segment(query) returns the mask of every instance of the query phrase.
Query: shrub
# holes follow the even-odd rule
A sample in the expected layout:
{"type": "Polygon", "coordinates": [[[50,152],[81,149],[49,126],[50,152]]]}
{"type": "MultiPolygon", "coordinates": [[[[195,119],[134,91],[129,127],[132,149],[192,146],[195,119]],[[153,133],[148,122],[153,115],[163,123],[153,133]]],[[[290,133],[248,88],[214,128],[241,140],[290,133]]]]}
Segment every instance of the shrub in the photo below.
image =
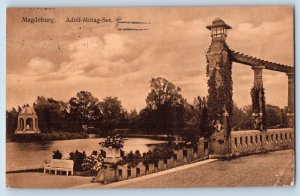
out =
{"type": "Polygon", "coordinates": [[[117,161],[117,165],[123,165],[128,164],[128,167],[135,167],[138,163],[142,162],[142,157],[139,151],[140,150],[136,150],[134,154],[131,150],[127,155],[126,155],[121,158],[123,159],[118,162],[117,161]]]}
{"type": "Polygon", "coordinates": [[[147,165],[148,164],[154,163],[157,164],[159,160],[164,160],[169,159],[173,157],[174,157],[174,152],[175,151],[164,148],[162,149],[154,148],[154,150],[152,151],[149,150],[148,152],[143,154],[143,164],[147,165]]]}
{"type": "Polygon", "coordinates": [[[83,171],[82,165],[84,161],[85,157],[86,159],[86,155],[85,151],[81,152],[80,152],[77,150],[74,152],[69,153],[69,157],[70,155],[69,159],[74,161],[74,171],[83,171]]]}
{"type": "Polygon", "coordinates": [[[107,148],[111,146],[113,148],[122,149],[123,147],[124,142],[124,138],[120,137],[117,133],[116,135],[110,136],[108,136],[104,142],[100,142],[99,145],[103,148],[107,148]]]}
{"type": "Polygon", "coordinates": [[[62,155],[63,157],[62,153],[58,150],[54,151],[53,150],[52,159],[62,159],[62,155]]]}
{"type": "Polygon", "coordinates": [[[91,155],[90,156],[85,158],[83,161],[82,167],[83,171],[89,172],[90,174],[95,175],[97,174],[99,170],[103,167],[104,159],[103,155],[100,151],[98,154],[98,151],[93,151],[91,155]]]}

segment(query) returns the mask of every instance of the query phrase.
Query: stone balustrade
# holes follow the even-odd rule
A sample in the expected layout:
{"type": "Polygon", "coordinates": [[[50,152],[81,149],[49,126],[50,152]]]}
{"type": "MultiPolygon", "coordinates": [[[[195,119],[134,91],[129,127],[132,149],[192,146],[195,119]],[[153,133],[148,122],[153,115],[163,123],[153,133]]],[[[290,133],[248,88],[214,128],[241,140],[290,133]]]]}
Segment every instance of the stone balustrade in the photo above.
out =
{"type": "MultiPolygon", "coordinates": [[[[253,130],[245,131],[237,131],[231,132],[228,144],[229,153],[229,157],[234,157],[258,153],[270,151],[280,150],[294,148],[294,128],[283,128],[281,129],[271,129],[264,131],[253,130]]],[[[102,174],[100,179],[97,180],[102,182],[107,183],[129,179],[141,176],[150,174],[172,168],[199,160],[204,160],[202,159],[208,158],[209,153],[208,152],[207,145],[203,140],[197,144],[199,145],[190,148],[184,147],[182,149],[174,150],[174,155],[172,158],[164,160],[160,160],[156,163],[146,164],[146,165],[141,162],[135,167],[130,167],[126,164],[127,165],[118,165],[116,169],[113,169],[109,167],[101,170],[102,174]]]]}
{"type": "MultiPolygon", "coordinates": [[[[115,181],[119,181],[133,178],[161,171],[168,169],[188,163],[204,159],[208,157],[207,151],[205,148],[204,141],[201,141],[197,146],[189,148],[185,147],[181,149],[175,150],[174,151],[175,156],[165,160],[160,160],[156,163],[146,164],[146,165],[141,162],[135,167],[129,167],[127,164],[123,165],[118,165],[116,169],[113,169],[109,167],[101,170],[102,174],[101,177],[101,181],[105,183],[109,183],[115,181]]],[[[100,179],[96,180],[99,181],[100,179]]]]}
{"type": "Polygon", "coordinates": [[[270,129],[266,131],[251,130],[247,131],[239,131],[231,132],[230,139],[231,156],[239,156],[248,154],[252,154],[261,152],[278,150],[292,148],[294,147],[294,128],[285,128],[283,129],[270,129]]]}

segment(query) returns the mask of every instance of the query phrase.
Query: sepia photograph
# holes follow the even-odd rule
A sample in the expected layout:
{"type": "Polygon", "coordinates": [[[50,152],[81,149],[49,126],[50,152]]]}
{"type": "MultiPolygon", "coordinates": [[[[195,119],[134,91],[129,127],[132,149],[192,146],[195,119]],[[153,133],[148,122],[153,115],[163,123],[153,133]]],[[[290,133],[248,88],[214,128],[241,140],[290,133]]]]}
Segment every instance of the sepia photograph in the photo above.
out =
{"type": "Polygon", "coordinates": [[[174,7],[40,8],[7,8],[6,13],[6,180],[7,188],[73,188],[77,189],[106,188],[193,188],[216,187],[263,187],[284,186],[293,187],[295,183],[295,86],[294,45],[294,6],[179,6],[174,7]]]}

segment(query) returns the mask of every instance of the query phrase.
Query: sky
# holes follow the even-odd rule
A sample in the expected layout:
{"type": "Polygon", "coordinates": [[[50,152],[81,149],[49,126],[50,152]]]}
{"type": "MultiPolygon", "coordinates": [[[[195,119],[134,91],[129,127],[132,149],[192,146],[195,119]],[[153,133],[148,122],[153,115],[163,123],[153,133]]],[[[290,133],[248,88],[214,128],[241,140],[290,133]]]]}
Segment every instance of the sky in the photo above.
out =
{"type": "MultiPolygon", "coordinates": [[[[210,32],[205,28],[216,18],[221,18],[233,28],[228,33],[226,41],[231,49],[237,51],[269,61],[294,66],[293,13],[293,8],[289,6],[272,6],[226,7],[163,7],[133,8],[97,8],[33,9],[7,9],[7,72],[6,79],[7,91],[6,105],[7,109],[25,104],[32,105],[37,96],[51,97],[58,100],[68,101],[79,91],[84,90],[89,91],[101,101],[108,96],[115,96],[120,99],[125,109],[129,111],[133,109],[140,110],[146,106],[145,99],[150,90],[149,80],[156,77],[163,77],[182,89],[181,94],[192,104],[195,96],[207,96],[206,58],[205,54],[211,42],[210,32]],[[143,31],[118,31],[115,26],[115,19],[120,17],[124,21],[142,21],[150,24],[132,25],[136,27],[142,27],[148,29],[143,31]],[[83,17],[111,19],[112,22],[101,23],[79,22],[65,22],[73,17],[83,17]],[[53,18],[55,23],[32,23],[22,22],[23,17],[34,18],[53,18]]],[[[287,105],[287,76],[283,73],[263,69],[263,78],[267,103],[283,107],[287,105]]],[[[252,86],[254,77],[253,72],[249,66],[233,63],[233,100],[240,107],[251,104],[250,90],[252,86]]],[[[125,24],[118,27],[133,27],[125,24]]]]}

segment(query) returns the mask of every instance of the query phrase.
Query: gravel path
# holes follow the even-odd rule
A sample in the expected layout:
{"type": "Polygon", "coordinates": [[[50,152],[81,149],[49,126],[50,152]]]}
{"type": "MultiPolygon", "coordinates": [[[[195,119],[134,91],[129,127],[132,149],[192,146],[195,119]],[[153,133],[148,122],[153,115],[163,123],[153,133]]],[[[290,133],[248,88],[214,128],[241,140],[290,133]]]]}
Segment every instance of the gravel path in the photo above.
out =
{"type": "Polygon", "coordinates": [[[7,187],[14,188],[67,188],[80,185],[83,184],[89,184],[92,177],[72,176],[58,175],[50,174],[46,174],[38,172],[28,172],[24,173],[19,173],[7,174],[6,177],[7,187]]]}

